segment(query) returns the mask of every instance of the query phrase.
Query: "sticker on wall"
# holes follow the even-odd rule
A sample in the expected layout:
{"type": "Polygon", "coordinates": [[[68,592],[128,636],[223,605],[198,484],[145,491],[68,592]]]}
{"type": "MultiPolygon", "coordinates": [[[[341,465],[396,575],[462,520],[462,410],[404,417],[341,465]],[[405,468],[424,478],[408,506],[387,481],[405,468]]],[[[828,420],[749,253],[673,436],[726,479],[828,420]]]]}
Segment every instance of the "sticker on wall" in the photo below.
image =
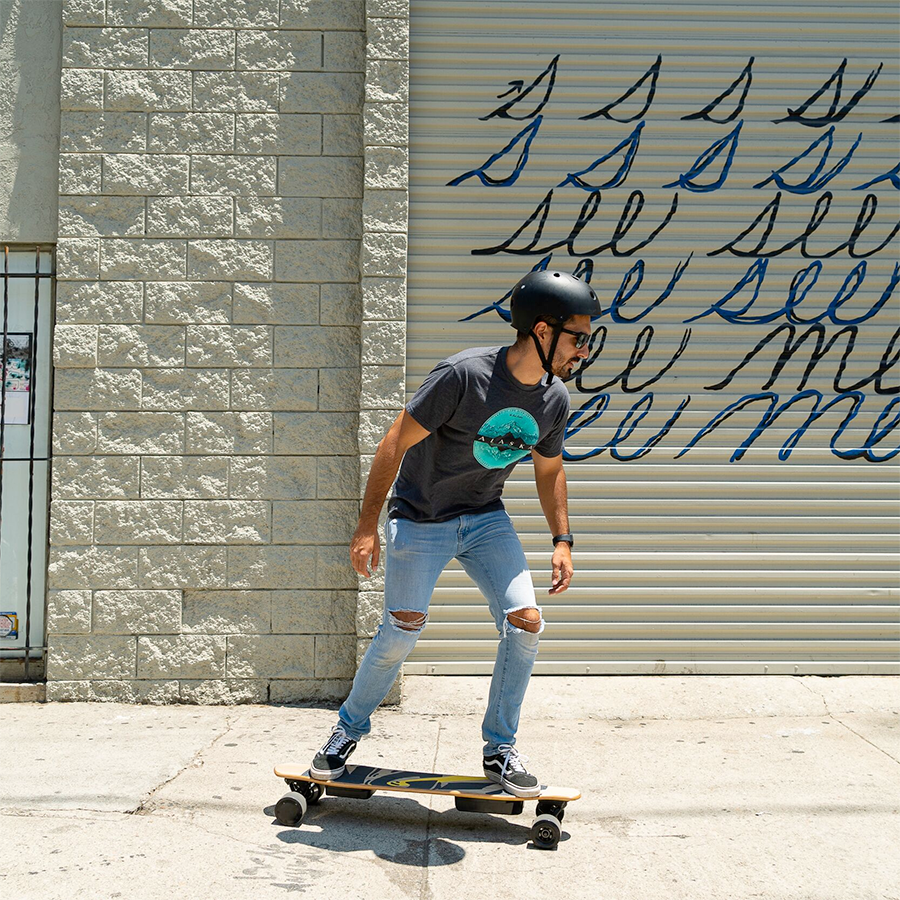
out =
{"type": "Polygon", "coordinates": [[[17,613],[11,612],[0,612],[0,639],[18,639],[18,617],[17,613]]]}
{"type": "Polygon", "coordinates": [[[6,361],[3,386],[5,404],[3,417],[5,424],[26,425],[30,423],[30,410],[32,355],[32,336],[29,332],[20,334],[7,334],[6,346],[4,356],[6,361]]]}

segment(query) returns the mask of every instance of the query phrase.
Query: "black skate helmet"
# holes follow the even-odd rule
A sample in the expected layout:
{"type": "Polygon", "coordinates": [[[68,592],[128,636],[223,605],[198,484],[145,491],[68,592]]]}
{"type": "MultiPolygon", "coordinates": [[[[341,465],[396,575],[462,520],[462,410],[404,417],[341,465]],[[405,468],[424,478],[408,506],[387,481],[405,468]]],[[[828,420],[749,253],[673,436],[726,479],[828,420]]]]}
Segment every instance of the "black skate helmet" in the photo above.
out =
{"type": "Polygon", "coordinates": [[[599,316],[601,312],[599,300],[589,284],[567,273],[545,270],[531,272],[519,281],[512,290],[510,301],[511,325],[521,334],[530,334],[534,341],[543,366],[552,379],[553,374],[551,365],[564,321],[575,315],[599,316]],[[536,321],[543,316],[551,317],[560,324],[551,325],[554,334],[549,353],[545,355],[533,328],[536,321]]]}

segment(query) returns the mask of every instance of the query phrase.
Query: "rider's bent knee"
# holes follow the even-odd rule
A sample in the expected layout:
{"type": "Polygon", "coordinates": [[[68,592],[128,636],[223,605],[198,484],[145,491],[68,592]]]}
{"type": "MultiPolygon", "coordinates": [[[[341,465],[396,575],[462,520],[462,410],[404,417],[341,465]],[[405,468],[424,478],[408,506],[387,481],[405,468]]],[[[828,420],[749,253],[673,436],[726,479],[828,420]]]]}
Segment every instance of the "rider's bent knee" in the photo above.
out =
{"type": "Polygon", "coordinates": [[[395,611],[389,611],[390,622],[395,629],[405,632],[415,634],[419,633],[424,628],[427,621],[427,614],[420,612],[409,610],[399,610],[395,611]]]}
{"type": "Polygon", "coordinates": [[[507,616],[507,621],[514,627],[527,632],[536,634],[541,631],[542,623],[541,611],[536,608],[525,608],[510,612],[507,616]]]}

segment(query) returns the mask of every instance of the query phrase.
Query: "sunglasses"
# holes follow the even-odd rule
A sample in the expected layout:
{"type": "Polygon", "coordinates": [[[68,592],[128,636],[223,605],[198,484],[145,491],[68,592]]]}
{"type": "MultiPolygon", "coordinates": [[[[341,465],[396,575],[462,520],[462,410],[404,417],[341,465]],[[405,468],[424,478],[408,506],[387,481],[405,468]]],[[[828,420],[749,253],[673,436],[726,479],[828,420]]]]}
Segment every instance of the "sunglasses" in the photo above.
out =
{"type": "Polygon", "coordinates": [[[575,345],[576,349],[581,349],[587,344],[591,337],[590,333],[571,330],[560,326],[558,330],[565,333],[575,336],[575,345]]]}

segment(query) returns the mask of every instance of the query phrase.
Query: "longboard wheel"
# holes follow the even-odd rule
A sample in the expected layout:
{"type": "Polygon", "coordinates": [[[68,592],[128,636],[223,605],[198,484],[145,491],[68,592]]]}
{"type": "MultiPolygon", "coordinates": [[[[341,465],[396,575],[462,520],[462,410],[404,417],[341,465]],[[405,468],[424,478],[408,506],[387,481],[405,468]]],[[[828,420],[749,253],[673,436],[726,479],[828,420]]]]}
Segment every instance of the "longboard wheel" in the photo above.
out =
{"type": "Polygon", "coordinates": [[[292,791],[285,795],[275,804],[275,816],[279,824],[288,827],[295,827],[300,824],[307,810],[307,800],[301,793],[292,791]]]}
{"type": "Polygon", "coordinates": [[[556,817],[549,814],[544,814],[536,817],[531,828],[531,834],[534,844],[540,849],[555,849],[560,839],[561,833],[561,826],[560,822],[556,817]]]}

